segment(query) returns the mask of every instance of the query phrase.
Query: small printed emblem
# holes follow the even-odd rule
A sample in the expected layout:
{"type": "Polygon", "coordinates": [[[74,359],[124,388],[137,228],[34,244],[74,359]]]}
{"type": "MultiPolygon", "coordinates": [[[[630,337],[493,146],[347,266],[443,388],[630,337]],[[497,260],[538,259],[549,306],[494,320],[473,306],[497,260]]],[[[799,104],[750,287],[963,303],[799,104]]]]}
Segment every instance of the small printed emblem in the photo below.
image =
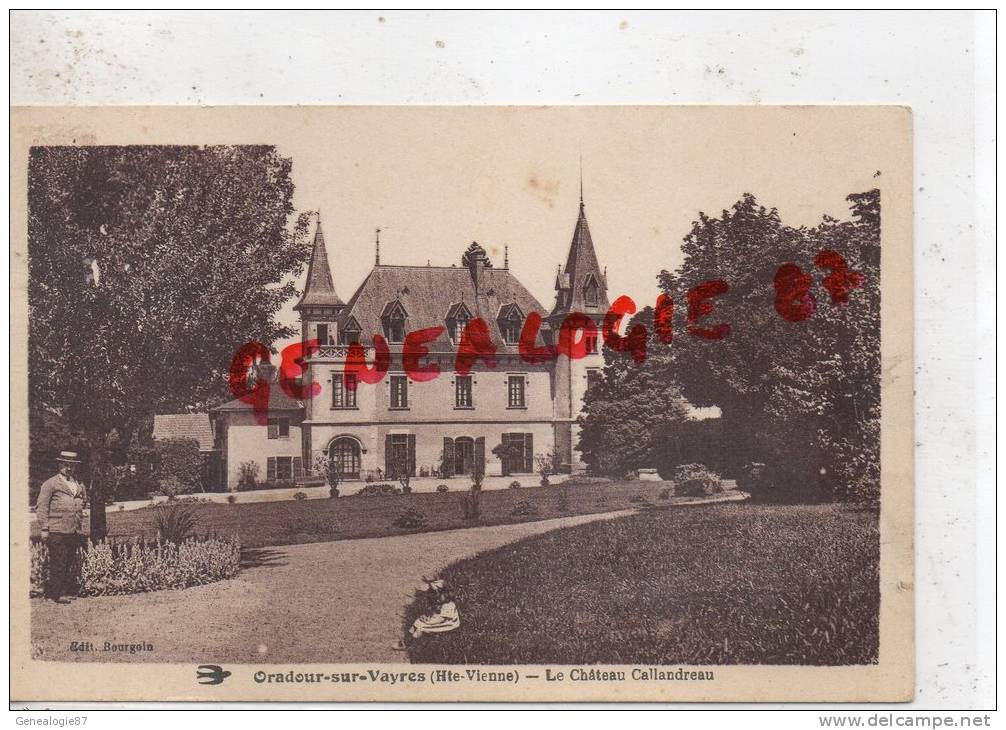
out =
{"type": "Polygon", "coordinates": [[[212,685],[217,685],[222,683],[232,673],[223,669],[217,665],[200,665],[197,669],[197,678],[201,684],[212,685]]]}

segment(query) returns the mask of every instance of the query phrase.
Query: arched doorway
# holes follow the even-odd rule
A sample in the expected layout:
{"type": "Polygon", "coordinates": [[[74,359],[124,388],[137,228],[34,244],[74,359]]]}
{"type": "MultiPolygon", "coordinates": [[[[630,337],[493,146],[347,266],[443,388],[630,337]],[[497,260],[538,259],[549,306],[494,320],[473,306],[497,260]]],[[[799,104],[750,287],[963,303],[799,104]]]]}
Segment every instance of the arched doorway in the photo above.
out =
{"type": "Polygon", "coordinates": [[[332,441],[329,447],[329,457],[334,463],[342,479],[359,479],[361,467],[361,451],[359,442],[350,437],[339,437],[332,441]]]}

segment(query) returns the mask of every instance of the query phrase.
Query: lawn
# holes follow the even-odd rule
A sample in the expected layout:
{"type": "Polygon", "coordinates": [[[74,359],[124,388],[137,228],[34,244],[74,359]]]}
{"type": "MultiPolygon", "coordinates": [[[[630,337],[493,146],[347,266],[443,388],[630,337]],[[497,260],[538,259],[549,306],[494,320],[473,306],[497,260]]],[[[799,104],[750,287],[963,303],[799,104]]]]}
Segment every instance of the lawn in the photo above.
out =
{"type": "MultiPolygon", "coordinates": [[[[460,610],[462,627],[453,633],[423,638],[409,652],[412,662],[488,664],[786,664],[839,665],[876,663],[878,654],[879,538],[877,512],[843,505],[787,506],[720,504],[679,509],[651,510],[616,519],[549,532],[455,563],[442,573],[460,610]]],[[[420,613],[426,602],[419,596],[406,613],[405,628],[420,613]]]]}
{"type": "MultiPolygon", "coordinates": [[[[462,491],[447,493],[419,493],[379,497],[352,496],[327,499],[241,504],[197,503],[193,505],[198,521],[196,533],[239,537],[242,547],[249,548],[395,535],[475,526],[516,523],[579,514],[586,514],[687,501],[676,498],[660,499],[661,492],[670,487],[670,483],[632,481],[595,484],[564,485],[483,492],[481,519],[475,523],[464,520],[461,503],[462,491]],[[425,515],[426,526],[400,529],[391,523],[408,508],[425,515]]],[[[108,514],[109,536],[115,539],[127,539],[135,536],[153,538],[157,535],[156,516],[161,506],[108,514]]]]}

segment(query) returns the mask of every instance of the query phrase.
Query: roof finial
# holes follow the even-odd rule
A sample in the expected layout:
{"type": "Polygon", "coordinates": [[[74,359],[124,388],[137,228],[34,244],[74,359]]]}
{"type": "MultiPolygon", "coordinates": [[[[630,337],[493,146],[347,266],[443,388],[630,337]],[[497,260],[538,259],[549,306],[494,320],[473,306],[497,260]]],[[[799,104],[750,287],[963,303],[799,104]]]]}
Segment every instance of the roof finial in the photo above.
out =
{"type": "Polygon", "coordinates": [[[504,269],[508,269],[508,246],[509,245],[505,244],[504,249],[504,269]]]}
{"type": "Polygon", "coordinates": [[[580,153],[579,164],[580,192],[580,196],[579,201],[581,211],[584,207],[583,190],[583,174],[582,153],[582,149],[580,153]]]}
{"type": "Polygon", "coordinates": [[[375,255],[375,265],[380,265],[380,236],[381,228],[379,227],[375,229],[376,234],[375,255]]]}

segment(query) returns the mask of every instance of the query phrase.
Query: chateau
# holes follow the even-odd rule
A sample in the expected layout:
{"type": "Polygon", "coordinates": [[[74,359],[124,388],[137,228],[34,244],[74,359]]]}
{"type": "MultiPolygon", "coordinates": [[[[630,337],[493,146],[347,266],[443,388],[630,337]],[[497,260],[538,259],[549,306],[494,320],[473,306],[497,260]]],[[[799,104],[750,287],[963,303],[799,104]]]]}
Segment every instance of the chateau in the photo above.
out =
{"type": "Polygon", "coordinates": [[[297,305],[303,341],[318,339],[321,348],[304,362],[303,386],[320,385],[320,393],[303,401],[291,399],[278,387],[271,387],[267,426],[257,422],[248,403],[236,399],[210,412],[227,488],[236,489],[242,462],[258,463],[261,479],[284,480],[304,477],[320,454],[330,455],[346,479],[389,478],[405,467],[415,476],[449,477],[470,474],[475,463],[484,463],[487,476],[533,473],[536,456],[553,452],[565,469],[582,470],[576,421],[586,391],[603,364],[597,335],[585,337],[586,356],[574,360],[564,355],[542,364],[528,364],[518,353],[518,340],[527,317],[534,311],[543,319],[536,345],[554,344],[562,321],[576,311],[592,319],[599,329],[609,306],[605,276],[598,264],[582,200],[565,264],[555,279],[555,303],[547,310],[510,271],[506,259],[501,269],[493,265],[483,248],[473,242],[452,266],[403,266],[382,264],[377,253],[374,267],[347,302],[335,291],[321,221],[317,226],[303,294],[297,305]],[[351,343],[361,342],[371,363],[375,333],[386,339],[392,357],[387,375],[377,384],[347,382],[345,366],[351,343]],[[453,366],[463,331],[475,317],[486,322],[496,351],[496,368],[477,359],[469,375],[458,375],[453,366]],[[421,383],[403,370],[402,351],[406,333],[442,326],[443,330],[420,361],[440,364],[441,375],[421,383]]]}

